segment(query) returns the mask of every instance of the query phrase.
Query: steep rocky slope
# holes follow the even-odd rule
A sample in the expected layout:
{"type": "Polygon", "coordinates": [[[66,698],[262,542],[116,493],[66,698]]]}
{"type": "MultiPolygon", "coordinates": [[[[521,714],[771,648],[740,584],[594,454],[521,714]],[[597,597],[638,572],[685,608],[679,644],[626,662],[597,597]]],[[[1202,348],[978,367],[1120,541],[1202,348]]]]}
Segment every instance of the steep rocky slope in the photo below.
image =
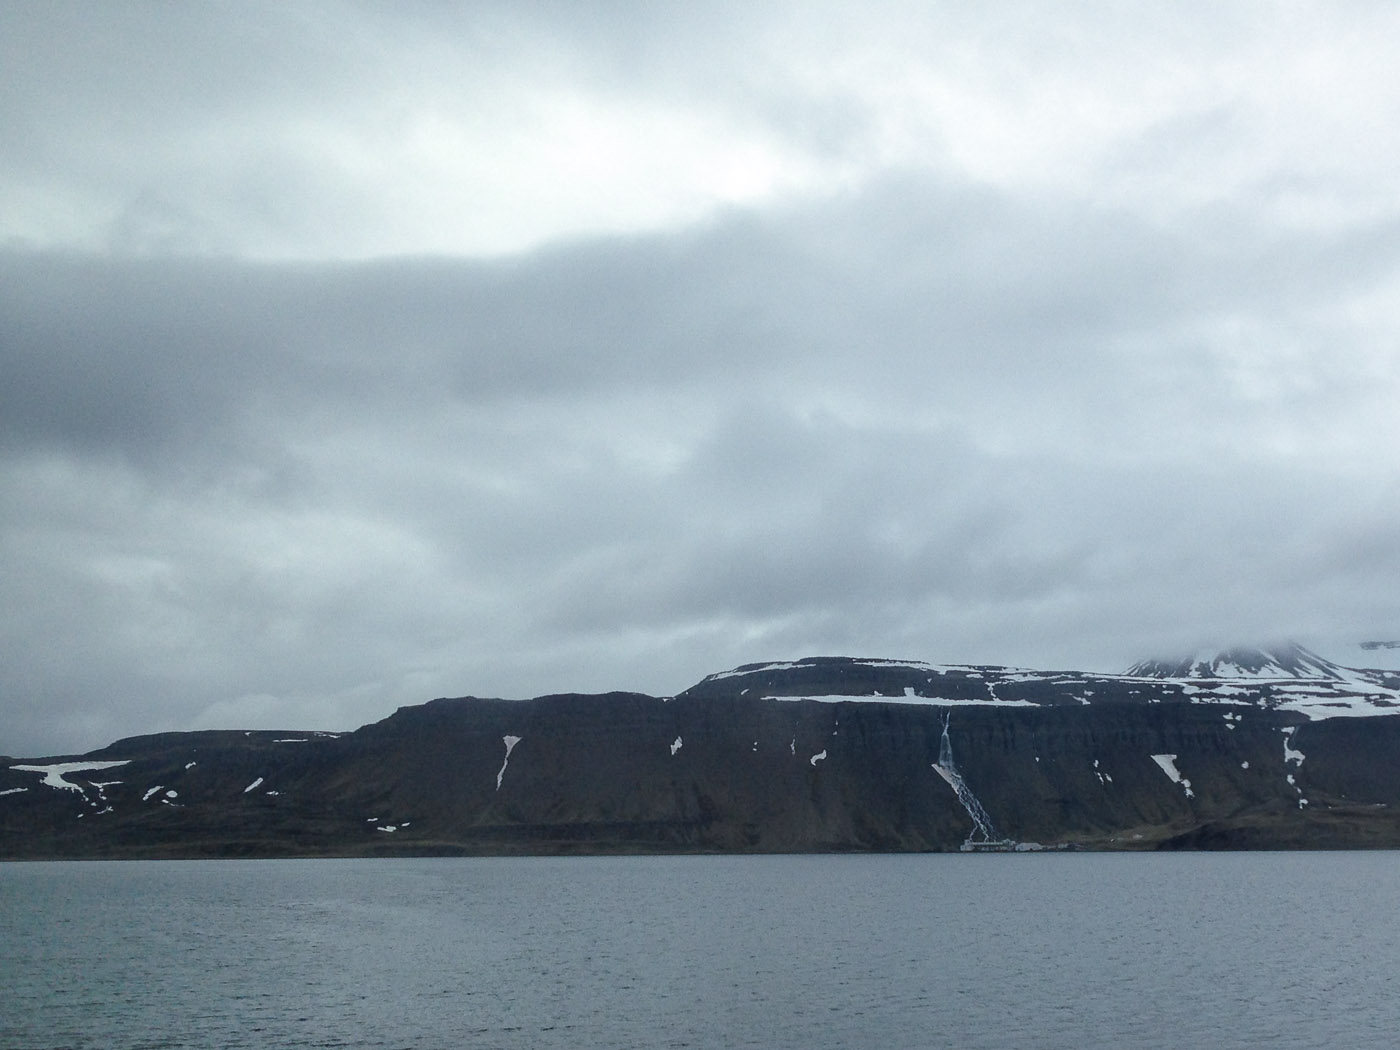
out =
{"type": "Polygon", "coordinates": [[[88,755],[0,761],[0,857],[242,856],[687,851],[939,850],[1002,848],[1330,848],[1400,846],[1400,678],[1392,672],[1356,671],[1277,650],[1137,667],[1131,675],[1102,675],[838,658],[750,665],[709,677],[671,699],[629,693],[551,696],[522,701],[468,698],[431,701],[346,734],[218,732],[164,734],[123,740],[88,755]]]}

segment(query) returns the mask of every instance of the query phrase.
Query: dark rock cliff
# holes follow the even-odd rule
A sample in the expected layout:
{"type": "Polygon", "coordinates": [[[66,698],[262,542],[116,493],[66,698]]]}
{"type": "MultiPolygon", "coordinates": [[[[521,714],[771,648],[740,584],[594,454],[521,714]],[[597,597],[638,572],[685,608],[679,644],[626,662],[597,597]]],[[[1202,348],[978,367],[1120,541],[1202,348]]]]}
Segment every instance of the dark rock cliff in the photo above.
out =
{"type": "Polygon", "coordinates": [[[1334,848],[1400,846],[1400,713],[1389,714],[1394,698],[1377,687],[1346,694],[1297,690],[1287,682],[1185,684],[1177,680],[829,659],[736,669],[668,699],[628,693],[547,696],[525,701],[466,698],[431,701],[347,734],[199,732],[131,738],[84,756],[6,761],[0,768],[0,857],[138,857],[730,851],[956,850],[960,848],[1334,848]],[[1303,712],[1345,703],[1350,713],[1318,719],[1303,712]]]}

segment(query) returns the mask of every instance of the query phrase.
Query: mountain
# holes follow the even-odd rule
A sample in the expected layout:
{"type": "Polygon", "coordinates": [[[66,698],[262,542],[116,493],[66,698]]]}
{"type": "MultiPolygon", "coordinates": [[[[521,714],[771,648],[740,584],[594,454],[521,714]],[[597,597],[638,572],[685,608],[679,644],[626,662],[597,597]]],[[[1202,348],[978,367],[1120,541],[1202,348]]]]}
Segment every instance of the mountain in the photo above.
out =
{"type": "Polygon", "coordinates": [[[1345,668],[1292,645],[1143,663],[1120,675],[835,656],[747,665],[709,676],[671,698],[628,693],[554,695],[519,701],[465,697],[413,705],[350,733],[235,731],[162,734],[125,739],[88,755],[0,761],[0,858],[429,855],[597,852],[739,852],[1084,848],[1339,848],[1400,847],[1400,673],[1345,668]]]}
{"type": "Polygon", "coordinates": [[[1395,705],[1400,695],[1400,672],[1343,668],[1295,644],[1267,650],[1241,647],[1179,659],[1142,661],[1120,676],[978,665],[934,665],[911,661],[819,657],[790,662],[747,665],[707,677],[681,695],[692,697],[744,695],[878,700],[887,703],[932,703],[943,706],[980,705],[1006,706],[1156,702],[1220,703],[1294,712],[1313,718],[1396,713],[1395,705]]]}
{"type": "Polygon", "coordinates": [[[1297,644],[1291,643],[1267,648],[1241,647],[1223,650],[1202,651],[1188,657],[1144,661],[1128,669],[1126,675],[1160,678],[1198,678],[1215,679],[1234,678],[1319,679],[1345,682],[1355,680],[1366,672],[1342,667],[1297,644]]]}

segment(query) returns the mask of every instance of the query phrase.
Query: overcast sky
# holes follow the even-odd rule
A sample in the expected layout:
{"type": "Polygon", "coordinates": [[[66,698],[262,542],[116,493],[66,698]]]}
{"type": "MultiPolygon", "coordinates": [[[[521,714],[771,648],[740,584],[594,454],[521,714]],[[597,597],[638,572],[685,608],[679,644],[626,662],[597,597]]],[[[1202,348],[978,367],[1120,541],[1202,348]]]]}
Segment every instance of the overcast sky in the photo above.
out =
{"type": "Polygon", "coordinates": [[[1109,670],[1197,644],[1296,638],[1340,658],[1358,641],[1400,638],[1400,9],[1389,3],[786,4],[234,2],[0,3],[0,752],[23,756],[82,751],[130,734],[197,727],[348,729],[433,697],[631,689],[666,695],[741,662],[836,654],[1109,670]]]}

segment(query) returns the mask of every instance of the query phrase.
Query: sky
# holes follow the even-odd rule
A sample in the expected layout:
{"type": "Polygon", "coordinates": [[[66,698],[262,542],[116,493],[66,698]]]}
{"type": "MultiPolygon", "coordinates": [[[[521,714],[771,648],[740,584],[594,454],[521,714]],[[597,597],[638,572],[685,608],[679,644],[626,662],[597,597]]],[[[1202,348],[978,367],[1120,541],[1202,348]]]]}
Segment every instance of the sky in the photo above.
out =
{"type": "Polygon", "coordinates": [[[206,728],[350,729],[429,698],[634,690],[665,696],[739,663],[833,654],[1106,671],[1197,646],[1295,639],[1341,659],[1361,641],[1400,639],[1400,85],[1393,68],[1400,9],[1389,3],[698,3],[63,2],[0,1],[0,754],[74,754],[135,733],[206,728]]]}

